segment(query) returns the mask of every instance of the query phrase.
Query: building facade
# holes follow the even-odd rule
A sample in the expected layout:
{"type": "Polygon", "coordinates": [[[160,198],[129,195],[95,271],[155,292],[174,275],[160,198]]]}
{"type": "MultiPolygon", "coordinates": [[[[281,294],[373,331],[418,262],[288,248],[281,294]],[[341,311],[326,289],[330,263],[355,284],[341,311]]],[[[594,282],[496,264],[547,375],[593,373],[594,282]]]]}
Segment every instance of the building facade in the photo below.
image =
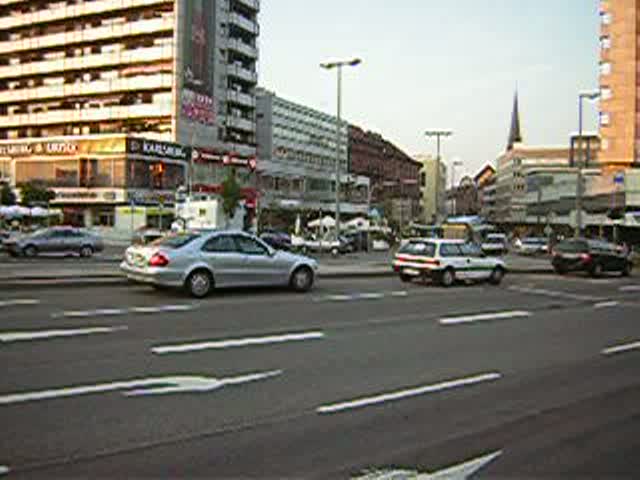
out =
{"type": "Polygon", "coordinates": [[[384,139],[381,135],[352,125],[349,129],[349,169],[352,174],[365,176],[371,179],[371,205],[383,210],[386,216],[394,221],[399,225],[404,225],[420,218],[421,211],[420,174],[421,164],[412,158],[388,140],[384,139]]]}
{"type": "MultiPolygon", "coordinates": [[[[73,0],[51,1],[27,0],[1,3],[0,8],[0,172],[17,172],[11,179],[12,184],[42,180],[53,187],[68,208],[84,208],[63,189],[103,188],[90,184],[100,178],[103,160],[96,155],[109,152],[83,151],[84,145],[96,145],[120,135],[139,138],[142,145],[156,145],[158,153],[193,145],[217,154],[248,158],[255,155],[255,97],[259,1],[254,0],[131,0],[126,2],[73,0]],[[66,159],[65,168],[47,165],[66,159]],[[53,168],[58,174],[52,179],[49,171],[53,168]],[[46,152],[35,149],[39,144],[46,152]]],[[[112,204],[136,200],[127,192],[139,189],[136,183],[142,174],[118,176],[116,161],[112,178],[126,193],[112,204]]],[[[150,163],[144,167],[160,176],[173,168],[167,156],[159,168],[150,163]]],[[[183,171],[188,168],[190,158],[180,159],[183,171]]],[[[94,214],[88,211],[84,223],[90,225],[94,214]]]]}
{"type": "Polygon", "coordinates": [[[474,182],[477,189],[477,193],[478,209],[481,216],[485,219],[490,222],[494,221],[495,205],[495,198],[496,188],[495,184],[496,178],[496,169],[491,165],[487,165],[478,172],[474,178],[474,182]]]}
{"type": "Polygon", "coordinates": [[[420,187],[422,206],[422,221],[426,224],[437,224],[446,214],[446,210],[447,168],[445,163],[430,155],[418,155],[414,157],[422,166],[420,174],[420,187]]]}
{"type": "Polygon", "coordinates": [[[601,162],[606,166],[628,167],[640,165],[640,78],[638,74],[640,66],[640,0],[601,0],[600,5],[600,86],[601,90],[600,107],[600,133],[602,140],[602,149],[601,162]]]}
{"type": "Polygon", "coordinates": [[[348,171],[348,124],[344,123],[337,142],[336,117],[290,101],[264,89],[258,89],[257,106],[258,166],[261,210],[273,210],[282,209],[295,211],[326,212],[335,212],[336,161],[339,151],[340,161],[340,173],[341,213],[349,215],[366,214],[368,209],[369,178],[348,171]]]}

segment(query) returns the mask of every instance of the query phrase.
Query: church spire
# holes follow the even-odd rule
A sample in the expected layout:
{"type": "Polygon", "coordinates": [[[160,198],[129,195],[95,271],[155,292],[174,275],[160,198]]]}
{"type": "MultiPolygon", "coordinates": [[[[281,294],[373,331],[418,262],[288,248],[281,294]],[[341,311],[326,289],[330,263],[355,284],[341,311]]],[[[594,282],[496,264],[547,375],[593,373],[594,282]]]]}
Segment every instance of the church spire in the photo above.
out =
{"type": "Polygon", "coordinates": [[[511,123],[508,141],[507,150],[513,149],[514,143],[522,143],[522,138],[520,126],[519,110],[518,103],[518,95],[517,89],[514,96],[513,111],[512,109],[511,123]]]}

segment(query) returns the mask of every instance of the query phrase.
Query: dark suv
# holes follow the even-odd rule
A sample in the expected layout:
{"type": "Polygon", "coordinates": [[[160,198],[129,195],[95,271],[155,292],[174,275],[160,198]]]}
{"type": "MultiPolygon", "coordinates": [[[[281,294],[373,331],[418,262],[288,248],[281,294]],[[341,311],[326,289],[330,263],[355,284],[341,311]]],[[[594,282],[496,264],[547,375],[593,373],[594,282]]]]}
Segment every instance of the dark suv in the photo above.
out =
{"type": "Polygon", "coordinates": [[[632,262],[624,248],[605,241],[577,238],[563,241],[557,244],[553,250],[552,265],[557,273],[564,274],[570,271],[585,271],[596,278],[606,272],[618,272],[627,277],[632,271],[632,262]]]}

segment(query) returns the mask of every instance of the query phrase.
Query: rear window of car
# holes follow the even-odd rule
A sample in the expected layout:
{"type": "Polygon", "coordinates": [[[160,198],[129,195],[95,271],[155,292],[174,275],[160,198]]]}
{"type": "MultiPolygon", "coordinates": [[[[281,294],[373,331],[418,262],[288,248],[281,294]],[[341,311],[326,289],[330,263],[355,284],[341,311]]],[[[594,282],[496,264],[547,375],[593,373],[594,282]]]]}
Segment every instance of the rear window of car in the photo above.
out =
{"type": "Polygon", "coordinates": [[[199,237],[200,235],[196,233],[191,233],[187,234],[180,234],[172,235],[158,239],[152,242],[151,245],[157,247],[161,247],[169,249],[178,249],[183,247],[199,237]]]}
{"type": "Polygon", "coordinates": [[[547,243],[545,239],[539,238],[526,238],[522,240],[523,245],[524,244],[537,245],[545,244],[547,243]]]}
{"type": "Polygon", "coordinates": [[[499,241],[497,242],[505,241],[506,239],[505,235],[501,234],[490,234],[486,237],[488,241],[499,241]]]}
{"type": "Polygon", "coordinates": [[[555,248],[555,250],[561,253],[583,253],[588,251],[588,245],[586,241],[573,240],[569,241],[563,241],[558,244],[555,248]]]}
{"type": "Polygon", "coordinates": [[[429,242],[425,242],[413,241],[415,242],[410,242],[400,248],[399,253],[403,254],[416,255],[431,257],[435,256],[435,244],[429,242]]]}

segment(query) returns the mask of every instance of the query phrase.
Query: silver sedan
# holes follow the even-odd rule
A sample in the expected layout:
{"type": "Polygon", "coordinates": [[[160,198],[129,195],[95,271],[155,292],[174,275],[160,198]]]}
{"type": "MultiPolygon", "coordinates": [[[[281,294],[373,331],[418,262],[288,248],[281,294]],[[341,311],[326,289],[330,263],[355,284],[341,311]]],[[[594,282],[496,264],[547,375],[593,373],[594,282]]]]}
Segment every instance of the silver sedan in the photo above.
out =
{"type": "Polygon", "coordinates": [[[312,259],[282,251],[277,251],[256,237],[243,232],[225,231],[214,232],[189,232],[172,235],[158,240],[149,245],[130,246],[125,253],[125,258],[119,267],[130,280],[159,287],[172,287],[185,288],[188,293],[197,298],[205,297],[215,287],[262,286],[289,286],[296,291],[305,292],[312,288],[317,270],[317,262],[312,259]]]}

